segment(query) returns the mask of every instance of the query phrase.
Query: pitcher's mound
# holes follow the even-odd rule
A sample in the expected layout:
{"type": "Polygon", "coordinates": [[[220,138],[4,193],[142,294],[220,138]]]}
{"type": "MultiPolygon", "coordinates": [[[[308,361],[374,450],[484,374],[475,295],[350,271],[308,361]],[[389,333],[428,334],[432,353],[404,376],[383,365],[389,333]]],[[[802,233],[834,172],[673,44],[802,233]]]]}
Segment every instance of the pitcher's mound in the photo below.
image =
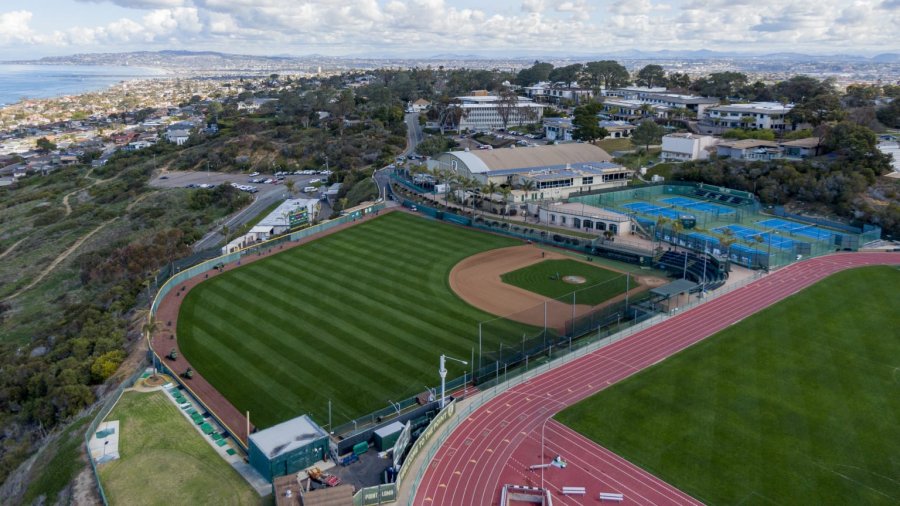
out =
{"type": "Polygon", "coordinates": [[[586,278],[582,276],[572,275],[567,275],[562,277],[563,281],[570,284],[583,284],[586,282],[586,278]]]}

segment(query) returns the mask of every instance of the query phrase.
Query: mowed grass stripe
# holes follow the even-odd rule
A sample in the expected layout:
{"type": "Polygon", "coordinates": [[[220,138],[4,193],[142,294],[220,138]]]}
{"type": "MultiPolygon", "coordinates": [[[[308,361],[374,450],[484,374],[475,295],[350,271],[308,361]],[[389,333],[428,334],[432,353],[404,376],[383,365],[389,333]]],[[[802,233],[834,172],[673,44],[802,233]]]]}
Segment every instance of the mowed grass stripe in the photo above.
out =
{"type": "Polygon", "coordinates": [[[465,304],[450,291],[447,274],[460,259],[492,248],[516,245],[520,242],[399,213],[391,213],[346,230],[225,273],[200,284],[185,297],[177,332],[183,352],[196,368],[240,410],[250,409],[255,424],[262,428],[307,412],[325,424],[329,397],[334,403],[334,413],[356,417],[387,406],[387,399],[398,400],[439,382],[435,370],[436,357],[442,353],[469,356],[477,323],[494,317],[465,304]],[[280,388],[265,390],[270,383],[278,381],[280,388]]]}
{"type": "MultiPolygon", "coordinates": [[[[391,294],[384,294],[378,301],[359,293],[342,291],[336,287],[337,283],[315,284],[315,276],[293,268],[286,268],[284,272],[299,281],[309,281],[307,286],[318,291],[318,304],[339,313],[345,311],[357,311],[372,314],[388,314],[394,311],[404,316],[389,322],[382,319],[376,319],[366,322],[366,328],[383,333],[393,332],[399,330],[408,331],[410,335],[415,334],[440,338],[440,334],[446,332],[449,326],[462,333],[471,332],[471,326],[454,319],[450,319],[438,312],[424,307],[417,307],[421,297],[402,298],[391,294]],[[409,312],[415,308],[415,315],[409,312]]],[[[432,346],[423,344],[420,339],[405,339],[407,344],[418,348],[424,353],[433,350],[432,346]]],[[[350,275],[340,276],[334,273],[328,279],[337,282],[351,282],[350,275]]],[[[404,348],[396,348],[397,356],[405,355],[404,348]]],[[[379,341],[379,346],[386,344],[390,345],[390,341],[379,341]]],[[[449,338],[444,344],[452,344],[449,338]]],[[[361,332],[350,336],[366,334],[361,332]]],[[[404,337],[402,333],[397,337],[404,337]]]]}
{"type": "Polygon", "coordinates": [[[900,341],[897,337],[900,272],[893,268],[874,267],[841,272],[608,389],[560,413],[558,419],[708,504],[764,503],[768,497],[782,504],[896,504],[900,501],[900,410],[900,341]]]}

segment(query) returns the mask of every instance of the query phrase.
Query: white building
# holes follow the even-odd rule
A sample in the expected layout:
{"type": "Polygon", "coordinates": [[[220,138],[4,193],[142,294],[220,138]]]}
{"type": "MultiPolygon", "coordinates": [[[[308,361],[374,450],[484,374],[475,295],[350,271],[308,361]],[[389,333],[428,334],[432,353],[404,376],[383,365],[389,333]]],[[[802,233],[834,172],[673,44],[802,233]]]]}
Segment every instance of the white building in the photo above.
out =
{"type": "Polygon", "coordinates": [[[608,231],[615,235],[628,235],[631,230],[631,221],[627,215],[596,207],[579,203],[571,203],[555,202],[548,205],[539,206],[538,213],[540,222],[556,227],[573,229],[590,233],[601,234],[608,231]]]}
{"type": "Polygon", "coordinates": [[[543,121],[544,134],[546,139],[552,141],[573,141],[572,133],[573,129],[572,118],[551,117],[553,118],[544,118],[543,121]]]}
{"type": "Polygon", "coordinates": [[[321,202],[317,199],[287,199],[268,215],[264,218],[246,234],[231,241],[222,249],[224,255],[252,245],[260,241],[268,240],[274,236],[287,232],[291,229],[308,225],[315,221],[321,208],[321,202]]]}
{"type": "Polygon", "coordinates": [[[187,130],[168,130],[165,135],[168,141],[180,146],[187,142],[190,136],[190,132],[187,130]]]}
{"type": "Polygon", "coordinates": [[[662,136],[662,149],[660,157],[665,161],[678,161],[705,160],[709,158],[710,150],[718,141],[716,137],[686,133],[674,133],[662,136]]]}
{"type": "Polygon", "coordinates": [[[535,103],[530,99],[522,97],[517,97],[517,103],[510,107],[508,111],[503,110],[504,106],[500,102],[499,97],[488,95],[486,96],[468,96],[458,97],[460,103],[455,106],[462,109],[462,116],[456,128],[460,130],[479,131],[488,131],[512,126],[528,124],[539,124],[542,119],[544,105],[535,103]],[[503,122],[503,114],[507,114],[507,122],[503,122]]]}
{"type": "Polygon", "coordinates": [[[763,140],[746,139],[741,140],[721,142],[717,146],[717,156],[731,158],[736,160],[755,161],[764,161],[782,158],[783,154],[783,150],[776,142],[763,140]]]}
{"type": "Polygon", "coordinates": [[[509,149],[445,152],[431,161],[437,169],[469,179],[474,179],[484,186],[492,182],[500,187],[512,188],[512,200],[516,202],[561,199],[577,192],[627,185],[634,171],[610,162],[612,157],[599,147],[585,143],[573,143],[556,145],[509,149]],[[523,189],[530,184],[531,190],[523,189]]]}
{"type": "Polygon", "coordinates": [[[699,123],[699,127],[703,133],[718,135],[723,133],[727,130],[740,128],[782,131],[791,131],[810,127],[809,125],[792,123],[787,117],[794,105],[775,102],[754,102],[750,103],[733,104],[709,107],[705,111],[699,123]]]}
{"type": "Polygon", "coordinates": [[[665,87],[650,88],[639,86],[630,86],[625,88],[618,88],[604,92],[607,97],[614,97],[611,101],[624,101],[628,103],[642,105],[651,105],[655,111],[665,111],[678,114],[679,110],[689,110],[695,112],[698,117],[702,116],[706,109],[719,103],[717,98],[708,98],[695,95],[684,95],[680,93],[670,93],[665,87]]]}

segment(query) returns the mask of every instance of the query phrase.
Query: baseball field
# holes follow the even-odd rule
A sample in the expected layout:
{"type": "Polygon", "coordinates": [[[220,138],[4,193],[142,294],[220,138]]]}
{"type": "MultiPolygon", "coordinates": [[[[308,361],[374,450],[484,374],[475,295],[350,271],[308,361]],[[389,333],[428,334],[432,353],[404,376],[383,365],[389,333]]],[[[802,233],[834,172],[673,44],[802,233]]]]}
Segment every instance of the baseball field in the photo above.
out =
{"type": "Polygon", "coordinates": [[[557,419],[707,504],[897,504],[900,500],[900,340],[896,335],[900,324],[900,291],[900,269],[889,267],[871,267],[839,273],[618,384],[559,413],[557,419]]]}
{"type": "Polygon", "coordinates": [[[578,304],[596,305],[625,293],[626,287],[626,276],[622,273],[594,266],[586,263],[568,259],[554,259],[545,261],[501,275],[503,282],[555,299],[575,293],[578,304]],[[573,277],[571,281],[566,280],[573,277]]]}
{"type": "MultiPolygon", "coordinates": [[[[253,424],[263,428],[308,412],[321,424],[328,424],[328,401],[332,401],[333,425],[338,425],[439,384],[438,359],[442,353],[468,360],[477,342],[477,322],[494,317],[462,301],[449,287],[448,273],[462,259],[487,250],[521,244],[513,240],[394,212],[211,278],[191,289],[182,304],[177,324],[178,344],[188,361],[240,411],[250,410],[253,424]]],[[[448,378],[460,377],[467,368],[453,363],[448,378]]],[[[510,323],[512,336],[522,335],[520,324],[510,323]]]]}

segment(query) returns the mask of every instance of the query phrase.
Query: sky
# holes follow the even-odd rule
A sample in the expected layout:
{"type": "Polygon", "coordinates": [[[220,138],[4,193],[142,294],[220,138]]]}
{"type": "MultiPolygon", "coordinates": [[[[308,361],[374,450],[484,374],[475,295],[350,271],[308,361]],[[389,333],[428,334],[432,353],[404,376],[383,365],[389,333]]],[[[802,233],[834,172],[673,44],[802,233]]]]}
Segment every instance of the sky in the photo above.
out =
{"type": "Polygon", "coordinates": [[[172,49],[268,55],[341,55],[392,56],[438,54],[507,53],[518,56],[533,53],[606,54],[624,50],[708,50],[739,52],[804,52],[814,54],[848,53],[869,55],[900,50],[900,0],[0,0],[0,59],[24,59],[77,53],[172,49]]]}

